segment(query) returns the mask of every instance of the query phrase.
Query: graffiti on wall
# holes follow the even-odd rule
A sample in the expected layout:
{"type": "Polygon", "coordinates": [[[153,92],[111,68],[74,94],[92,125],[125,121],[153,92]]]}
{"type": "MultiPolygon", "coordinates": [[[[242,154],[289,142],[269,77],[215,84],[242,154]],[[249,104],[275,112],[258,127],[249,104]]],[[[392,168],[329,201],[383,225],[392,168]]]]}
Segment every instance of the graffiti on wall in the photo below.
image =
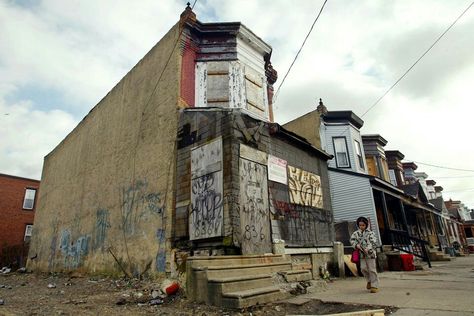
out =
{"type": "Polygon", "coordinates": [[[62,231],[60,241],[60,250],[64,258],[64,267],[68,269],[74,269],[80,267],[82,264],[85,256],[87,256],[89,249],[90,236],[86,235],[81,236],[74,240],[72,237],[70,230],[67,229],[62,231]]]}
{"type": "Polygon", "coordinates": [[[193,149],[191,152],[191,209],[189,219],[189,227],[190,239],[194,240],[213,237],[222,235],[223,217],[223,191],[222,152],[222,139],[219,138],[211,142],[193,149]]]}
{"type": "Polygon", "coordinates": [[[330,230],[332,220],[331,212],[304,206],[296,205],[288,203],[284,201],[273,200],[272,204],[279,216],[278,226],[281,238],[289,245],[296,246],[314,246],[319,244],[331,241],[330,230]]]}
{"type": "Polygon", "coordinates": [[[105,248],[104,243],[106,239],[108,229],[111,227],[109,219],[109,211],[106,209],[98,209],[96,212],[96,223],[94,228],[93,237],[93,250],[101,249],[103,252],[105,248]]]}
{"type": "Polygon", "coordinates": [[[192,180],[191,187],[192,187],[191,198],[192,202],[190,218],[190,227],[189,227],[191,239],[200,239],[222,235],[223,214],[222,191],[222,171],[218,171],[192,180]]]}
{"type": "Polygon", "coordinates": [[[134,184],[127,187],[122,187],[120,192],[121,210],[121,228],[127,235],[134,235],[137,231],[137,226],[139,222],[148,220],[153,216],[162,214],[164,209],[164,203],[159,192],[148,192],[148,184],[146,180],[137,180],[134,184]]]}
{"type": "Polygon", "coordinates": [[[56,252],[58,239],[58,227],[59,223],[57,218],[53,218],[51,222],[51,226],[52,230],[51,236],[52,236],[50,244],[50,253],[48,261],[48,268],[50,271],[54,270],[54,261],[56,256],[56,252]]]}
{"type": "Polygon", "coordinates": [[[300,205],[316,207],[317,208],[323,208],[323,199],[320,176],[303,170],[292,166],[288,166],[288,182],[290,198],[291,203],[300,205]]]}
{"type": "Polygon", "coordinates": [[[222,170],[222,140],[220,137],[210,142],[195,148],[191,152],[191,171],[192,179],[211,173],[222,170]]]}
{"type": "Polygon", "coordinates": [[[267,172],[265,166],[245,159],[239,158],[239,164],[240,186],[240,211],[242,242],[242,254],[259,254],[271,252],[270,222],[268,204],[267,172]]]}

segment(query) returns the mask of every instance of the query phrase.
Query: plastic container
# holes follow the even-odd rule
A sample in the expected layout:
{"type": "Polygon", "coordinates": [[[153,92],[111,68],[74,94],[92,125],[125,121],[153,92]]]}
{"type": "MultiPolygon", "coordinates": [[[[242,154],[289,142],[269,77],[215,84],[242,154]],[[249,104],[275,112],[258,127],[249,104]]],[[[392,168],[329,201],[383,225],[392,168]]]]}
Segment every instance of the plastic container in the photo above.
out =
{"type": "Polygon", "coordinates": [[[413,271],[415,270],[414,259],[414,255],[412,254],[400,254],[400,257],[402,261],[402,266],[404,271],[413,271]]]}

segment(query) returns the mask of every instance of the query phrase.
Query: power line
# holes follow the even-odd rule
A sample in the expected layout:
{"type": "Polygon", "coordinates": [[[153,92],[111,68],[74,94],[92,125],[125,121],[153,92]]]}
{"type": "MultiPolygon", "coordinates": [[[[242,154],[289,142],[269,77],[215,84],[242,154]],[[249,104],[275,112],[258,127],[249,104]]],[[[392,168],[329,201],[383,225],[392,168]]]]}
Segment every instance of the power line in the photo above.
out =
{"type": "Polygon", "coordinates": [[[445,193],[462,192],[469,191],[474,191],[474,188],[469,188],[471,189],[456,190],[449,191],[443,192],[445,191],[441,192],[444,194],[445,193]]]}
{"type": "Polygon", "coordinates": [[[451,24],[435,41],[415,62],[412,66],[410,66],[400,78],[385,92],[381,97],[377,99],[375,103],[368,108],[361,117],[363,117],[374,107],[400,82],[414,67],[439,41],[457,22],[474,4],[474,2],[472,2],[451,24]]]}
{"type": "Polygon", "coordinates": [[[431,164],[417,161],[412,161],[415,162],[417,164],[425,165],[427,166],[444,169],[460,171],[469,172],[474,172],[474,170],[470,169],[455,168],[431,164]]]}
{"type": "MultiPolygon", "coordinates": [[[[472,2],[448,27],[430,46],[404,73],[395,83],[386,90],[384,94],[375,101],[361,116],[361,118],[363,117],[379,103],[397,84],[407,75],[424,56],[438,43],[441,39],[457,22],[474,4],[474,2],[472,2]]],[[[343,135],[349,128],[348,126],[347,128],[342,131],[339,136],[343,135]]]]}
{"type": "MultiPolygon", "coordinates": [[[[282,80],[282,81],[277,90],[275,94],[273,99],[273,103],[276,104],[276,101],[280,90],[285,80],[292,68],[297,59],[307,40],[312,31],[314,26],[318,20],[327,2],[327,0],[325,0],[322,6],[321,7],[319,12],[312,24],[309,31],[306,36],[302,44],[289,68],[286,73],[282,80]]],[[[276,106],[275,109],[277,108],[276,106]]]]}
{"type": "Polygon", "coordinates": [[[468,178],[474,178],[474,176],[448,176],[446,177],[436,177],[436,179],[453,179],[468,178]]]}

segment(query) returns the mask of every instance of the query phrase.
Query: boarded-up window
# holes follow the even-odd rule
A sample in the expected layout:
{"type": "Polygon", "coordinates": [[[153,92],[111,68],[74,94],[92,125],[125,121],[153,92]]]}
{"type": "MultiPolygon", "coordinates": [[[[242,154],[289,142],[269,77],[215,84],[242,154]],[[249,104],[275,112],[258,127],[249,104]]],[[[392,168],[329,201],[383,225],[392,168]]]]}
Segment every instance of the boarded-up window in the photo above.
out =
{"type": "Polygon", "coordinates": [[[229,107],[229,62],[198,62],[196,65],[196,89],[195,93],[196,97],[196,107],[229,107]]]}
{"type": "Polygon", "coordinates": [[[259,73],[247,65],[245,68],[245,83],[246,87],[247,107],[248,110],[257,114],[260,116],[265,116],[265,109],[266,109],[264,93],[264,80],[263,75],[259,73]]]}
{"type": "Polygon", "coordinates": [[[208,62],[207,65],[207,100],[208,106],[217,106],[228,107],[229,95],[229,66],[228,62],[208,62]]]}

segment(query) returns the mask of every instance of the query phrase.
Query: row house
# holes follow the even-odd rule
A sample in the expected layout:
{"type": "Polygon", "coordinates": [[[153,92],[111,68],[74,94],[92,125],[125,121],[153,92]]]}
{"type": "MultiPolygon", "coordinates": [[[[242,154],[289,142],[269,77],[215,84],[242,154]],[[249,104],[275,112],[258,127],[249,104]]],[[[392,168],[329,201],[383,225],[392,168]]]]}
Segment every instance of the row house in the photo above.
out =
{"type": "MultiPolygon", "coordinates": [[[[422,186],[417,177],[424,176],[407,169],[402,162],[404,155],[398,151],[385,151],[386,139],[379,135],[361,135],[360,131],[364,121],[351,111],[328,111],[321,99],[317,109],[284,125],[287,128],[303,136],[309,140],[319,139],[319,143],[314,142],[315,147],[320,143],[321,149],[334,156],[328,163],[330,189],[335,223],[353,223],[359,215],[369,218],[371,228],[377,235],[380,245],[387,245],[392,248],[412,253],[428,261],[434,257],[429,252],[429,248],[442,249],[440,241],[446,233],[441,220],[441,212],[433,206],[425,192],[427,188],[422,186]]],[[[352,227],[344,236],[346,245],[348,234],[356,228],[352,227]]]]}
{"type": "Polygon", "coordinates": [[[449,199],[448,201],[445,201],[445,205],[448,211],[450,217],[451,223],[451,229],[453,232],[454,238],[453,242],[455,242],[461,245],[466,245],[466,231],[464,225],[465,222],[470,220],[470,215],[468,219],[466,209],[467,209],[461,201],[449,199]]]}
{"type": "Polygon", "coordinates": [[[0,174],[0,267],[7,266],[12,266],[16,267],[25,265],[28,251],[28,248],[32,232],[37,202],[37,192],[41,181],[4,174],[0,174]]]}

